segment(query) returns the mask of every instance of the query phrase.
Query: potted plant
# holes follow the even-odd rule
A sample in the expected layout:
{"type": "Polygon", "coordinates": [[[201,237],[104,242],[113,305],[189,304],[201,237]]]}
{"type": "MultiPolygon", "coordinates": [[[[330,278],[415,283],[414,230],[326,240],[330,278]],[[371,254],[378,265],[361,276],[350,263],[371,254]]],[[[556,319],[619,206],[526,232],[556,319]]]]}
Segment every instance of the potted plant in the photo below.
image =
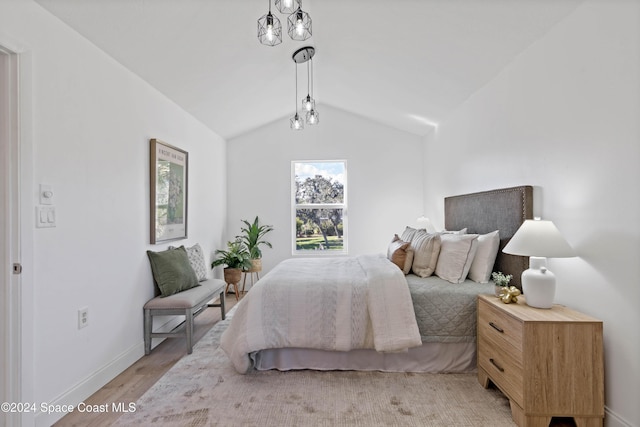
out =
{"type": "Polygon", "coordinates": [[[252,267],[246,271],[253,272],[258,272],[262,270],[262,265],[261,261],[262,253],[260,246],[264,245],[270,248],[272,247],[271,243],[265,240],[264,241],[264,236],[273,230],[273,227],[269,225],[260,225],[258,216],[256,216],[252,224],[246,220],[242,220],[245,226],[241,228],[242,234],[237,237],[245,246],[250,255],[252,262],[252,267]]]}
{"type": "Polygon", "coordinates": [[[511,275],[505,275],[501,272],[492,272],[492,279],[495,285],[494,290],[495,296],[497,297],[501,294],[503,287],[508,287],[509,283],[513,276],[511,275]]]}
{"type": "Polygon", "coordinates": [[[240,240],[235,240],[235,241],[227,243],[227,250],[218,249],[215,253],[217,258],[211,264],[212,268],[221,265],[225,265],[224,272],[224,279],[227,284],[236,284],[240,282],[242,275],[242,271],[252,268],[251,257],[247,249],[240,240]]]}

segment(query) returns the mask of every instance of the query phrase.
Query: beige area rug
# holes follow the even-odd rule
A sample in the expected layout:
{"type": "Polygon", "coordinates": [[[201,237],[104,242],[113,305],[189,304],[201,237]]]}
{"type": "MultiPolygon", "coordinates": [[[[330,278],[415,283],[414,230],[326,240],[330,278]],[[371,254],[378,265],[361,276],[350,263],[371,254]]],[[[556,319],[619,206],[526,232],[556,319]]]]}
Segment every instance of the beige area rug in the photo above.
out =
{"type": "Polygon", "coordinates": [[[338,371],[327,372],[309,371],[264,371],[241,375],[235,371],[225,354],[219,347],[219,340],[229,321],[231,316],[215,325],[195,346],[192,354],[184,357],[138,400],[135,412],[122,415],[115,425],[124,426],[139,425],[170,426],[368,426],[514,426],[507,399],[495,389],[486,390],[479,385],[475,374],[427,374],[338,371]]]}

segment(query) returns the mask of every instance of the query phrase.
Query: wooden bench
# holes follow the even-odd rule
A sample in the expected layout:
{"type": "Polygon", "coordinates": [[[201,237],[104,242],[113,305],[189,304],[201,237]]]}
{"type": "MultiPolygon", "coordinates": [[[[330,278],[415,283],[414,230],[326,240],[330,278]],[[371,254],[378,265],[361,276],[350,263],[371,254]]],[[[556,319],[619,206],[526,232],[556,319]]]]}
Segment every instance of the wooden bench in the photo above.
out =
{"type": "Polygon", "coordinates": [[[158,296],[148,301],[144,306],[144,331],[145,355],[150,354],[151,350],[152,338],[162,338],[186,336],[187,353],[192,354],[193,342],[193,319],[207,307],[221,307],[221,318],[225,320],[225,312],[224,293],[226,284],[223,280],[215,279],[209,279],[201,282],[199,286],[165,297],[158,296]],[[153,316],[163,316],[166,315],[185,315],[185,321],[170,332],[153,332],[153,316]],[[220,303],[216,304],[209,304],[219,293],[220,303]]]}

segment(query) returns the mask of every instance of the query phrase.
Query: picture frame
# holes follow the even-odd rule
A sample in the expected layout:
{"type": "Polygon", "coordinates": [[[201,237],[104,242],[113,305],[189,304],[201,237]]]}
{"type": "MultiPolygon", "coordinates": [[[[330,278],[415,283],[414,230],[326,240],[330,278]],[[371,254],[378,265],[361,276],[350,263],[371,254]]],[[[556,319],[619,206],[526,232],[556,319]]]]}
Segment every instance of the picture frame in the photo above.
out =
{"type": "Polygon", "coordinates": [[[188,152],[156,139],[150,139],[150,238],[151,244],[155,244],[187,238],[188,200],[188,152]]]}

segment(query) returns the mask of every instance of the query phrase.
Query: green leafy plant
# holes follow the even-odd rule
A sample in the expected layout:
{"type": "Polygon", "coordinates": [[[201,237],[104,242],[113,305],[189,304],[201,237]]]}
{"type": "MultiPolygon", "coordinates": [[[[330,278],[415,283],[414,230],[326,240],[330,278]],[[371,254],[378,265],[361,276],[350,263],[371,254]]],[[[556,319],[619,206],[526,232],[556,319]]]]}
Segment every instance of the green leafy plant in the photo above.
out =
{"type": "Polygon", "coordinates": [[[513,276],[511,275],[505,275],[501,272],[493,272],[492,275],[492,279],[497,286],[499,286],[503,287],[508,286],[509,283],[513,276]]]}
{"type": "Polygon", "coordinates": [[[211,264],[212,268],[221,265],[225,265],[229,268],[235,268],[245,270],[250,269],[252,265],[251,261],[251,257],[248,251],[240,240],[235,240],[235,241],[227,243],[227,250],[218,249],[215,253],[217,258],[211,264]]]}
{"type": "Polygon", "coordinates": [[[271,243],[265,240],[263,240],[265,235],[274,230],[273,227],[269,225],[260,225],[258,216],[256,216],[252,224],[246,220],[241,221],[246,225],[241,228],[242,234],[236,237],[244,244],[252,259],[257,259],[262,257],[262,252],[260,248],[263,245],[272,248],[271,243]]]}

